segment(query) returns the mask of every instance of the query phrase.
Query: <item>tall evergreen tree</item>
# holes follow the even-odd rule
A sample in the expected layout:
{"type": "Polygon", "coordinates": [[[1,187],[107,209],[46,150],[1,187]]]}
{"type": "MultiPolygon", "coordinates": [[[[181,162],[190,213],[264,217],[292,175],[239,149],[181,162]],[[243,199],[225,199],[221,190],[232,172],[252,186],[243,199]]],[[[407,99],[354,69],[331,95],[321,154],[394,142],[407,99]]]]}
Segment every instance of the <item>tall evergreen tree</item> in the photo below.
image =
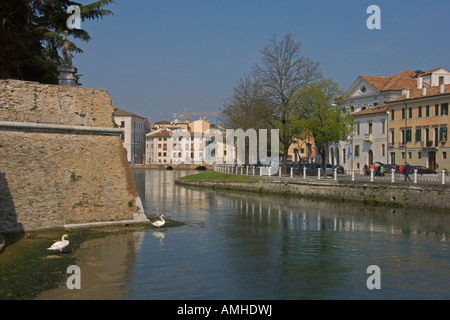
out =
{"type": "MultiPolygon", "coordinates": [[[[113,14],[110,10],[104,9],[108,5],[116,2],[112,0],[100,0],[84,6],[76,2],[67,0],[1,0],[0,5],[0,79],[14,79],[34,81],[51,84],[56,84],[58,80],[57,67],[61,62],[60,50],[62,46],[63,31],[67,29],[67,20],[70,15],[66,11],[69,6],[76,5],[80,7],[82,21],[98,19],[113,14]]],[[[68,30],[70,36],[82,41],[89,41],[91,38],[86,30],[68,30]]],[[[70,52],[80,53],[83,51],[71,41],[70,46],[70,52]]]]}

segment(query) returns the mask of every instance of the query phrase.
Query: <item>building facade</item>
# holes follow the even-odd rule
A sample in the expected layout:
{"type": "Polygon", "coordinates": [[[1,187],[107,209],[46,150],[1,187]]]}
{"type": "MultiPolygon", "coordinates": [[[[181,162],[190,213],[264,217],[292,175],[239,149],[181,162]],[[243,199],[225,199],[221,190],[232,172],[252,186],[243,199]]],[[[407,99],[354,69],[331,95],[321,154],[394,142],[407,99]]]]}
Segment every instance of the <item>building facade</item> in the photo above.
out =
{"type": "Polygon", "coordinates": [[[378,162],[383,164],[387,163],[388,146],[387,142],[388,122],[388,107],[385,103],[380,105],[360,111],[354,114],[356,128],[350,142],[350,147],[347,149],[342,149],[342,157],[344,166],[349,161],[349,166],[355,169],[362,169],[365,165],[369,166],[378,162]]]}
{"type": "Polygon", "coordinates": [[[450,85],[446,85],[442,82],[440,85],[428,87],[418,80],[418,87],[414,89],[405,89],[403,95],[387,103],[389,107],[389,163],[401,165],[408,163],[411,165],[424,166],[437,171],[446,170],[450,170],[450,146],[447,141],[448,139],[448,128],[450,124],[449,112],[450,94],[450,85]]]}
{"type": "Polygon", "coordinates": [[[130,112],[115,107],[114,116],[114,120],[118,127],[123,129],[123,133],[121,137],[127,156],[127,158],[130,164],[141,164],[145,163],[145,136],[149,131],[149,127],[148,120],[145,118],[130,112]]]}
{"type": "Polygon", "coordinates": [[[410,87],[410,89],[437,86],[441,83],[450,84],[450,72],[442,68],[438,68],[430,71],[412,70],[408,70],[389,76],[372,76],[362,75],[357,78],[345,93],[346,105],[350,112],[355,115],[356,131],[345,140],[331,146],[329,152],[330,157],[329,162],[335,165],[342,165],[346,170],[359,169],[366,165],[372,164],[370,161],[383,163],[382,158],[385,162],[391,162],[390,156],[388,152],[389,145],[388,130],[390,119],[387,113],[384,115],[383,105],[400,97],[404,94],[403,90],[410,87]],[[377,108],[373,114],[368,109],[377,108]],[[383,149],[383,141],[386,142],[383,149]],[[358,121],[359,123],[359,135],[358,132],[358,121]],[[369,134],[370,130],[375,133],[369,134]]]}

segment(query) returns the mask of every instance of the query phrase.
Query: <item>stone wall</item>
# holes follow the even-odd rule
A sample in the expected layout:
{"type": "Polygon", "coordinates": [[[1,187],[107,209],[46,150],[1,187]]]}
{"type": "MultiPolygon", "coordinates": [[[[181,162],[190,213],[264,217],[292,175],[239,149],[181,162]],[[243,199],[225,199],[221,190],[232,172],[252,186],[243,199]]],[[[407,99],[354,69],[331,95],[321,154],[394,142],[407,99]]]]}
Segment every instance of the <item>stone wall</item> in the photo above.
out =
{"type": "Polygon", "coordinates": [[[120,137],[121,129],[114,129],[112,117],[114,110],[109,94],[104,90],[46,85],[30,82],[5,80],[0,82],[0,233],[64,227],[68,225],[117,221],[145,221],[145,216],[120,137]]]}
{"type": "Polygon", "coordinates": [[[245,182],[208,182],[184,181],[179,179],[175,182],[180,185],[211,189],[245,192],[251,192],[263,194],[275,194],[303,198],[361,203],[384,206],[417,208],[437,210],[447,213],[450,208],[450,203],[448,199],[450,188],[447,186],[435,185],[409,186],[405,184],[368,184],[356,182],[343,182],[337,183],[324,181],[320,182],[305,181],[294,183],[275,181],[270,181],[267,179],[261,179],[261,181],[247,183],[245,182]]]}

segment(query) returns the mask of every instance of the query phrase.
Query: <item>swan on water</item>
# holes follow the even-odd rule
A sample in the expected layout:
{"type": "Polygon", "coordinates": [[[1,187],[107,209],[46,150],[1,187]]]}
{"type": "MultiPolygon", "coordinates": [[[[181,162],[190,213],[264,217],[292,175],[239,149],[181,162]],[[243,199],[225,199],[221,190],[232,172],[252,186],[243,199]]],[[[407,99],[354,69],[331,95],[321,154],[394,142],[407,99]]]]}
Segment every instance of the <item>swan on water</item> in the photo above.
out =
{"type": "Polygon", "coordinates": [[[160,227],[164,226],[165,222],[164,218],[163,220],[164,215],[161,215],[160,217],[161,221],[157,221],[152,223],[152,225],[154,225],[156,227],[160,228],[160,227]]]}
{"type": "Polygon", "coordinates": [[[58,251],[58,249],[61,253],[63,249],[69,245],[69,241],[64,239],[67,238],[67,239],[69,238],[67,234],[62,237],[61,241],[56,242],[49,248],[46,250],[54,251],[58,251]]]}

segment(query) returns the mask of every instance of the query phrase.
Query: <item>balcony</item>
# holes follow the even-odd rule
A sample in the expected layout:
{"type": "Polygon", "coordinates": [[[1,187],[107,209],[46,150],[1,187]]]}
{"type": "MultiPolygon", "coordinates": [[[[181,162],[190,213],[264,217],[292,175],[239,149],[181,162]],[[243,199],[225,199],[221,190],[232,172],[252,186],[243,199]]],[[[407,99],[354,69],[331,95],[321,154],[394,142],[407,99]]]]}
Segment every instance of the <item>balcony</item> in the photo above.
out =
{"type": "Polygon", "coordinates": [[[436,147],[433,141],[422,141],[422,148],[425,149],[435,149],[436,147]]]}
{"type": "Polygon", "coordinates": [[[364,134],[364,142],[372,142],[374,141],[373,136],[373,134],[364,134]]]}

